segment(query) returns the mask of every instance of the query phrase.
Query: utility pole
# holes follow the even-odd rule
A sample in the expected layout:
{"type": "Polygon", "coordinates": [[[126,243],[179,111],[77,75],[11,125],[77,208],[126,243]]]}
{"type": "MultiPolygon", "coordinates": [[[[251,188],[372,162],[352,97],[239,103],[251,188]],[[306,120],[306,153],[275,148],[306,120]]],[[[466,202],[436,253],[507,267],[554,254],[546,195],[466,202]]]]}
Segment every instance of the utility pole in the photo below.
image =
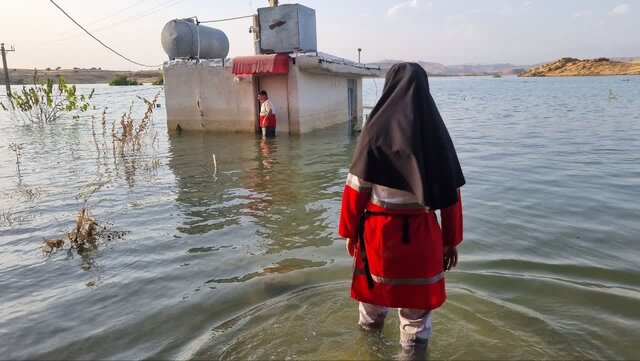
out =
{"type": "Polygon", "coordinates": [[[358,62],[360,65],[361,61],[361,57],[360,57],[362,49],[360,48],[356,49],[358,50],[358,62]]]}
{"type": "Polygon", "coordinates": [[[9,50],[5,50],[4,43],[0,43],[0,51],[2,58],[3,65],[4,71],[5,81],[7,97],[11,100],[11,92],[9,75],[6,58],[6,52],[15,51],[13,47],[9,50]]]}

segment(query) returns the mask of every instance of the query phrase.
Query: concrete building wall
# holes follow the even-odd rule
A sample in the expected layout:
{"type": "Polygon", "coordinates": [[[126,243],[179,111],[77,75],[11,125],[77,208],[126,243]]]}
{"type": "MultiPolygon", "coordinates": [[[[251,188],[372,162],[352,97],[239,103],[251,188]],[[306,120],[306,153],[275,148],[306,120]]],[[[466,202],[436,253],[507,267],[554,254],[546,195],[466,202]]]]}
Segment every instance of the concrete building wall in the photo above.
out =
{"type": "Polygon", "coordinates": [[[363,107],[363,80],[361,77],[357,77],[359,78],[356,78],[356,86],[357,92],[356,96],[357,102],[357,106],[356,110],[357,114],[357,123],[361,126],[362,126],[364,118],[363,107]]]}
{"type": "Polygon", "coordinates": [[[247,132],[255,132],[257,128],[257,119],[259,111],[257,93],[261,88],[267,91],[276,108],[277,124],[277,132],[282,134],[291,133],[302,133],[330,126],[348,121],[348,79],[354,79],[356,87],[356,110],[358,121],[362,123],[362,75],[339,73],[332,73],[323,69],[319,72],[303,70],[291,62],[289,75],[253,76],[233,76],[230,67],[218,67],[200,63],[178,63],[164,67],[165,92],[168,130],[174,131],[178,125],[184,130],[247,132]]]}
{"type": "Polygon", "coordinates": [[[346,123],[348,119],[348,79],[356,79],[356,109],[358,119],[362,119],[362,81],[360,77],[344,75],[327,74],[319,74],[302,71],[294,66],[291,67],[289,86],[291,115],[290,128],[302,133],[342,123],[346,123]]]}
{"type": "Polygon", "coordinates": [[[289,112],[289,125],[290,133],[294,133],[298,134],[301,133],[300,120],[300,115],[298,83],[298,76],[299,72],[294,64],[290,63],[289,68],[289,73],[287,77],[288,94],[289,112]]]}
{"type": "Polygon", "coordinates": [[[238,81],[234,81],[234,77],[229,67],[223,68],[200,64],[185,63],[168,66],[163,69],[164,74],[166,106],[168,129],[173,132],[179,124],[182,130],[239,131],[254,132],[257,109],[257,94],[251,77],[240,77],[238,81]]]}

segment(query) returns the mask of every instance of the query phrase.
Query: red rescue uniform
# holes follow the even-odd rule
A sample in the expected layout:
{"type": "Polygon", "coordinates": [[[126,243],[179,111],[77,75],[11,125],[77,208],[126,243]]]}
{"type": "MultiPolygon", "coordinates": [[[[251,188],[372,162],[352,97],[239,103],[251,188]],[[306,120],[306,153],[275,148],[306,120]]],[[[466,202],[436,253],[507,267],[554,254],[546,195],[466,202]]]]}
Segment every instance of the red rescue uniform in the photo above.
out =
{"type": "Polygon", "coordinates": [[[266,116],[262,114],[260,116],[260,126],[263,127],[275,127],[277,122],[275,114],[271,114],[270,116],[266,116]]]}
{"type": "Polygon", "coordinates": [[[277,122],[275,114],[274,106],[270,99],[266,99],[261,105],[260,118],[260,127],[275,127],[277,122]]]}
{"type": "Polygon", "coordinates": [[[438,224],[435,212],[415,203],[394,204],[376,196],[375,187],[381,187],[364,181],[350,174],[348,182],[344,189],[339,226],[339,234],[343,237],[356,240],[355,265],[350,296],[359,301],[371,304],[396,308],[408,308],[432,310],[442,305],[446,299],[444,273],[444,246],[457,246],[462,240],[462,208],[459,189],[458,202],[440,211],[442,227],[438,224]],[[363,259],[363,250],[366,256],[370,277],[367,276],[366,265],[363,259]],[[364,238],[359,240],[359,230],[364,238]]]}

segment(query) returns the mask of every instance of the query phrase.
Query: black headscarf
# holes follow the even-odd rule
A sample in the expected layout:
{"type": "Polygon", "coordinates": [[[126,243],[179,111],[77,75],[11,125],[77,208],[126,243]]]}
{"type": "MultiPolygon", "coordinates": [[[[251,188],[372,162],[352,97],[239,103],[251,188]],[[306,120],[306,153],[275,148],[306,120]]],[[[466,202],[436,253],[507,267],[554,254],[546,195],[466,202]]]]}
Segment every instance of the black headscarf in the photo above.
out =
{"type": "Polygon", "coordinates": [[[433,209],[442,209],[457,202],[457,189],[466,183],[450,136],[433,99],[429,91],[428,77],[424,69],[416,63],[400,63],[393,66],[386,75],[384,88],[381,97],[373,109],[360,137],[351,165],[350,172],[362,179],[380,185],[413,193],[417,198],[419,203],[433,209]]]}

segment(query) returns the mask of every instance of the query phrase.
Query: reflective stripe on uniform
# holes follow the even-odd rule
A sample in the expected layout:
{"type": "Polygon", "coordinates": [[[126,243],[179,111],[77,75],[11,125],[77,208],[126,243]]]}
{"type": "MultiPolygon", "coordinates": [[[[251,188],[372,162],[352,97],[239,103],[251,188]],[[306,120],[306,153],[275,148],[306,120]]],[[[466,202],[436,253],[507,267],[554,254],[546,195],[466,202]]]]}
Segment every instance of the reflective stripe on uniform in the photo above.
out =
{"type": "Polygon", "coordinates": [[[380,199],[373,195],[370,200],[373,204],[387,209],[398,210],[415,210],[424,209],[427,213],[429,210],[429,208],[421,205],[418,203],[405,203],[401,204],[388,202],[380,199]]]}
{"type": "MultiPolygon", "coordinates": [[[[443,279],[444,277],[444,271],[435,276],[427,278],[400,278],[402,279],[380,277],[372,274],[371,276],[375,282],[383,284],[396,285],[427,285],[435,283],[443,279]]],[[[357,275],[366,275],[365,271],[362,269],[355,269],[354,273],[357,275]]]]}
{"type": "Polygon", "coordinates": [[[349,173],[348,175],[346,184],[353,189],[359,192],[366,192],[371,190],[371,183],[364,181],[353,175],[349,173]]]}

